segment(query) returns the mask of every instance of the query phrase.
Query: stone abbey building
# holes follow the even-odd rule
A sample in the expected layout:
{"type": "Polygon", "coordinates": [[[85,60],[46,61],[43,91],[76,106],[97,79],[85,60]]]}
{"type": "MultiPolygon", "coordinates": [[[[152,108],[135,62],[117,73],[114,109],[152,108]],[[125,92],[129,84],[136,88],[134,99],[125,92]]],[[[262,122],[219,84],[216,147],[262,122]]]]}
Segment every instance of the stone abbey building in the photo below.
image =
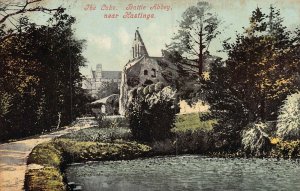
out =
{"type": "Polygon", "coordinates": [[[125,115],[127,107],[128,97],[129,91],[136,87],[142,86],[146,86],[154,83],[161,82],[167,85],[173,84],[178,76],[177,67],[169,61],[163,57],[154,57],[150,56],[138,30],[136,30],[133,43],[131,50],[131,57],[127,64],[123,67],[120,90],[120,101],[119,105],[120,105],[119,111],[121,115],[125,115]]]}
{"type": "Polygon", "coordinates": [[[120,86],[121,78],[121,71],[103,71],[102,69],[102,65],[97,63],[96,70],[93,70],[91,67],[91,72],[89,76],[86,76],[82,83],[82,88],[87,90],[92,96],[97,97],[97,95],[96,95],[99,90],[105,82],[115,82],[119,84],[120,86]]]}

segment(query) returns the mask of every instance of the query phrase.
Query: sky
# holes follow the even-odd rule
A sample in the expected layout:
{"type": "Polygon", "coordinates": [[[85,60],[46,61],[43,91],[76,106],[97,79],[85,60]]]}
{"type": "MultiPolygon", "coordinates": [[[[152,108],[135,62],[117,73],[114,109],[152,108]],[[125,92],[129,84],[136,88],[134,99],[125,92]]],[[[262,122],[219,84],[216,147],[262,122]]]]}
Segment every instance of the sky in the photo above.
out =
{"type": "MultiPolygon", "coordinates": [[[[44,0],[43,5],[49,7],[55,7],[61,5],[67,9],[67,13],[75,17],[77,21],[73,27],[76,38],[87,40],[83,54],[87,60],[86,66],[80,70],[83,75],[89,75],[92,67],[94,70],[97,64],[102,64],[103,71],[121,71],[130,58],[131,54],[130,52],[135,31],[138,27],[146,47],[150,56],[161,56],[161,50],[165,48],[165,45],[170,43],[172,38],[178,29],[178,23],[181,19],[182,14],[189,6],[196,5],[197,0],[44,0]],[[154,18],[147,19],[141,18],[122,18],[126,12],[150,14],[154,14],[154,18]],[[130,3],[138,9],[142,6],[146,6],[145,10],[125,10],[130,3]],[[105,14],[119,14],[119,18],[104,18],[105,14]],[[149,9],[155,5],[158,5],[164,8],[157,10],[149,9]],[[93,10],[84,10],[90,4],[93,10]],[[115,10],[100,10],[107,8],[114,7],[115,10]]],[[[220,28],[222,33],[211,43],[210,53],[223,57],[227,56],[219,50],[223,50],[221,42],[226,39],[231,38],[234,40],[236,34],[243,32],[243,27],[247,27],[249,23],[249,18],[253,10],[257,7],[261,7],[266,14],[271,4],[280,9],[286,26],[293,31],[300,23],[300,0],[209,0],[213,7],[212,11],[216,12],[219,17],[222,21],[220,28]]],[[[31,15],[37,19],[41,19],[39,15],[31,15]]]]}

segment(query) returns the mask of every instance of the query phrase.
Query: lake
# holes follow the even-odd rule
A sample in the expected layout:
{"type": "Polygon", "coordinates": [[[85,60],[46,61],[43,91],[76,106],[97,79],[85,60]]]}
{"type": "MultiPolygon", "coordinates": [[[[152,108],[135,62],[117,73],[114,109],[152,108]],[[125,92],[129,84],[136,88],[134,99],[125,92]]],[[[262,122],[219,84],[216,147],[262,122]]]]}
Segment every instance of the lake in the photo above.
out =
{"type": "Polygon", "coordinates": [[[299,161],[292,160],[262,159],[238,159],[210,158],[197,155],[185,155],[181,156],[175,156],[157,157],[124,161],[116,161],[90,162],[82,164],[70,164],[66,170],[67,178],[69,182],[74,182],[81,185],[85,191],[173,191],[216,190],[300,190],[300,165],[299,161]]]}

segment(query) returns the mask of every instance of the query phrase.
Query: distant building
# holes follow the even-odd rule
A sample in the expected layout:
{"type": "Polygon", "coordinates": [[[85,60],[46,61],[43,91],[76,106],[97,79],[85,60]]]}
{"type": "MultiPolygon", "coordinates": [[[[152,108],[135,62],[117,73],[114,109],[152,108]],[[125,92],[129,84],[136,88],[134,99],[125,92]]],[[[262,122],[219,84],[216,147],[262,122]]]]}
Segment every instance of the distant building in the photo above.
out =
{"type": "Polygon", "coordinates": [[[111,95],[106,97],[95,101],[91,103],[92,108],[92,112],[96,115],[102,114],[113,115],[117,115],[119,111],[119,94],[113,94],[111,95]]]}
{"type": "Polygon", "coordinates": [[[93,70],[91,67],[91,71],[90,76],[86,76],[83,81],[82,84],[82,88],[87,90],[92,96],[97,97],[97,92],[101,89],[103,84],[107,82],[116,82],[120,87],[121,77],[121,71],[103,71],[102,69],[102,65],[97,63],[96,70],[93,70]]]}

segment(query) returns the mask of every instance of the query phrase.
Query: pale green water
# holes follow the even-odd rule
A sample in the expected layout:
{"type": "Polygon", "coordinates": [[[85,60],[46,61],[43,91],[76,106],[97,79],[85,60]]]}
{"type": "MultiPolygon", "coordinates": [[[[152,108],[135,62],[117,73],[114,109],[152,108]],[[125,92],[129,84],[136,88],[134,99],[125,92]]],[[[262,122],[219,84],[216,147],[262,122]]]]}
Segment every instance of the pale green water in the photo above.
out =
{"type": "Polygon", "coordinates": [[[291,191],[296,190],[300,190],[300,163],[296,161],[290,160],[262,159],[235,159],[209,158],[193,155],[187,156],[159,157],[126,161],[118,161],[96,162],[84,164],[76,164],[70,165],[67,169],[67,175],[68,181],[73,181],[83,186],[83,189],[87,191],[159,191],[208,190],[287,190],[291,191]]]}

